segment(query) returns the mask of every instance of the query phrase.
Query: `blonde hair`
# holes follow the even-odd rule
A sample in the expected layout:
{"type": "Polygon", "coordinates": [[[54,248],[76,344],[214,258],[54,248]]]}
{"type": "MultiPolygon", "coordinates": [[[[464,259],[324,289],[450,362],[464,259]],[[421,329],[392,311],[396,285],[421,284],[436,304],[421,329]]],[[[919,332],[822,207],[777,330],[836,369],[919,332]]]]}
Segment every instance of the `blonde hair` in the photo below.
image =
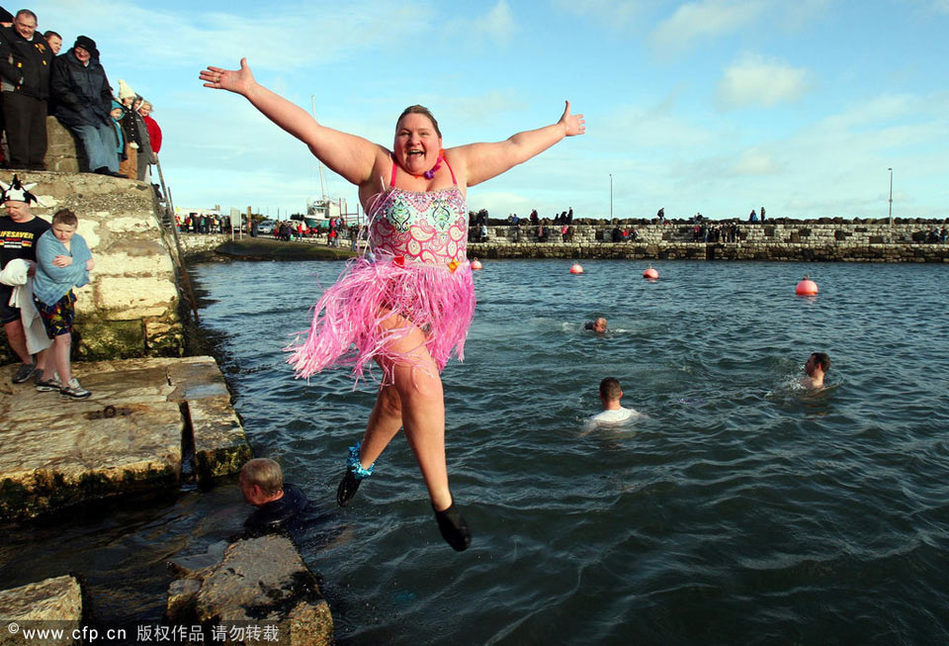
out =
{"type": "Polygon", "coordinates": [[[254,458],[245,463],[240,472],[240,478],[245,484],[258,486],[264,494],[269,496],[283,490],[283,478],[282,471],[278,463],[268,458],[254,458]]]}

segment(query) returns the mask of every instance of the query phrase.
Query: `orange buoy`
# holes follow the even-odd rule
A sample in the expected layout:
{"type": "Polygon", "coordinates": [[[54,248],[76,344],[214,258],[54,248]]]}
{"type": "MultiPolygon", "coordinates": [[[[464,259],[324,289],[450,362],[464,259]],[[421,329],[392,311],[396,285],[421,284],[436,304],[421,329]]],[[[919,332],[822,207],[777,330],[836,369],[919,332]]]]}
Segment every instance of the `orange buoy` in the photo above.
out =
{"type": "Polygon", "coordinates": [[[582,266],[577,262],[576,262],[571,266],[570,270],[570,274],[582,274],[584,271],[582,266]]]}
{"type": "Polygon", "coordinates": [[[655,280],[659,278],[659,272],[652,267],[648,267],[643,273],[643,278],[650,280],[655,280]]]}
{"type": "Polygon", "coordinates": [[[481,270],[482,268],[482,263],[477,259],[473,259],[470,264],[471,269],[474,270],[481,270]]]}
{"type": "Polygon", "coordinates": [[[806,276],[796,285],[795,291],[796,295],[803,296],[814,296],[818,294],[818,285],[806,276]]]}

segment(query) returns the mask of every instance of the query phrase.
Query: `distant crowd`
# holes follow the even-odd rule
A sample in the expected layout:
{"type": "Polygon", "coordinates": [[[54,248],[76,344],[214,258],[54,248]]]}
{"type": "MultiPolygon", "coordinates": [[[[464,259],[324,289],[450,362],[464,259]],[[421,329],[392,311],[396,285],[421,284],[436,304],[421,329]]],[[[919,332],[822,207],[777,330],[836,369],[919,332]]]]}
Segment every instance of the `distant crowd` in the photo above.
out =
{"type": "MultiPolygon", "coordinates": [[[[253,220],[250,236],[254,237],[272,237],[277,240],[290,241],[308,238],[325,237],[327,246],[340,247],[341,240],[347,240],[350,248],[355,249],[360,233],[360,226],[355,223],[347,225],[343,218],[329,218],[326,228],[308,226],[304,220],[295,219],[283,220],[253,220]]],[[[175,216],[176,226],[181,233],[210,234],[230,234],[233,227],[240,226],[232,222],[230,217],[213,214],[203,214],[194,212],[175,216]]]]}
{"type": "MultiPolygon", "coordinates": [[[[563,242],[572,241],[574,232],[573,225],[574,214],[572,207],[550,218],[541,218],[536,209],[532,210],[528,218],[521,218],[515,213],[508,214],[507,223],[512,229],[514,242],[520,242],[523,229],[538,242],[546,242],[553,236],[563,242]]],[[[486,242],[488,238],[488,211],[483,209],[477,213],[469,212],[469,242],[486,242]]]]}
{"type": "MultiPolygon", "coordinates": [[[[550,218],[540,218],[535,208],[527,218],[521,218],[515,213],[510,213],[504,221],[494,218],[490,220],[494,235],[513,242],[571,242],[574,237],[574,215],[572,207],[550,218]]],[[[700,212],[684,220],[692,226],[688,228],[677,226],[667,239],[707,243],[737,243],[742,241],[749,230],[756,228],[742,222],[742,217],[711,221],[700,212]]],[[[611,229],[596,229],[596,240],[606,243],[636,242],[641,239],[639,233],[631,224],[613,219],[611,229]]],[[[469,212],[468,242],[483,243],[489,240],[489,217],[486,208],[476,212],[469,212]]],[[[903,233],[898,241],[934,244],[947,244],[947,230],[945,226],[913,232],[911,237],[903,233]]],[[[767,221],[766,208],[762,206],[751,211],[746,222],[761,225],[767,221]]],[[[662,227],[673,223],[665,217],[664,208],[660,208],[652,222],[662,227]]],[[[581,220],[580,224],[608,224],[601,221],[581,220]]]]}
{"type": "Polygon", "coordinates": [[[88,171],[105,175],[150,181],[150,166],[157,163],[162,141],[161,129],[151,115],[154,107],[120,78],[117,93],[109,82],[99,59],[99,52],[93,39],[84,35],[77,36],[72,48],[60,55],[64,40],[61,34],[50,29],[40,33],[37,15],[29,9],[22,9],[14,16],[0,6],[0,127],[5,135],[6,151],[0,150],[0,164],[9,169],[46,170],[47,132],[46,115],[54,115],[81,143],[88,171]]]}

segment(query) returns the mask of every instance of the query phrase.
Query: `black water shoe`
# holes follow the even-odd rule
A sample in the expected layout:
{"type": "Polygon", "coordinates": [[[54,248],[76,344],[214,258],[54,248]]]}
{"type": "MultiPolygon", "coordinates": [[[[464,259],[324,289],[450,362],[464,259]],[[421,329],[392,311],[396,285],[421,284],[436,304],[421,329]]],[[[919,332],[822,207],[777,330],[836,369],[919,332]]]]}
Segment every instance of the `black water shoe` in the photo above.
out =
{"type": "Polygon", "coordinates": [[[470,531],[464,519],[456,507],[453,500],[451,505],[446,509],[442,511],[435,511],[435,515],[438,526],[441,533],[446,542],[455,550],[460,552],[465,550],[470,546],[471,538],[470,531]]]}
{"type": "Polygon", "coordinates": [[[338,487],[337,494],[337,502],[340,507],[344,507],[348,505],[356,493],[362,480],[357,478],[351,469],[347,469],[338,487]]]}

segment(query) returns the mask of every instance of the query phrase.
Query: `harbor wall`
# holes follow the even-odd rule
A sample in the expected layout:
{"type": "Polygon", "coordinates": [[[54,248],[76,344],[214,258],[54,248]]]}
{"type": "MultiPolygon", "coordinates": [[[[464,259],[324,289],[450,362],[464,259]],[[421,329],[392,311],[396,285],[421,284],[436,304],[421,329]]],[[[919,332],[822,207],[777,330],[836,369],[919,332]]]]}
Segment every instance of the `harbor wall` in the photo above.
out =
{"type": "MultiPolygon", "coordinates": [[[[77,359],[90,360],[153,356],[181,356],[184,352],[184,335],[178,311],[179,298],[173,259],[174,243],[160,223],[155,191],[149,183],[88,173],[2,170],[0,178],[9,184],[15,172],[25,184],[37,183],[30,191],[42,202],[30,204],[33,214],[49,221],[58,209],[68,208],[76,213],[79,223],[77,231],[88,243],[96,264],[89,285],[73,290],[77,297],[74,354],[77,359]]],[[[17,361],[3,337],[0,343],[0,364],[17,361]]]]}
{"type": "MultiPolygon", "coordinates": [[[[944,230],[945,222],[933,220],[898,220],[891,226],[888,220],[861,221],[824,218],[819,220],[775,220],[764,223],[739,223],[735,242],[725,242],[729,237],[720,234],[718,242],[712,235],[706,243],[701,231],[696,234],[693,223],[678,221],[620,223],[619,228],[636,231],[636,240],[612,243],[613,223],[571,224],[565,242],[559,225],[548,226],[546,241],[539,239],[537,226],[492,225],[487,227],[487,241],[475,242],[480,234],[474,226],[469,233],[468,257],[497,258],[584,258],[658,260],[709,260],[888,262],[949,262],[949,244],[928,242],[931,232],[944,230]]],[[[724,223],[716,221],[705,224],[715,229],[724,223]]]]}
{"type": "MultiPolygon", "coordinates": [[[[536,226],[490,225],[486,243],[476,242],[480,233],[476,227],[470,228],[468,257],[493,258],[584,258],[647,260],[707,260],[869,262],[949,262],[949,244],[926,242],[932,230],[942,231],[944,221],[926,220],[896,221],[891,229],[887,221],[788,220],[740,224],[735,242],[693,241],[693,225],[687,222],[622,224],[621,228],[636,229],[638,238],[634,241],[612,243],[611,238],[614,225],[605,222],[573,225],[565,243],[558,227],[551,224],[546,242],[538,240],[536,226]]],[[[206,258],[226,244],[236,244],[226,235],[180,234],[183,254],[188,258],[206,258]]],[[[274,244],[281,245],[312,245],[326,242],[324,238],[274,244]]],[[[271,239],[267,238],[245,238],[246,243],[271,239]]]]}

